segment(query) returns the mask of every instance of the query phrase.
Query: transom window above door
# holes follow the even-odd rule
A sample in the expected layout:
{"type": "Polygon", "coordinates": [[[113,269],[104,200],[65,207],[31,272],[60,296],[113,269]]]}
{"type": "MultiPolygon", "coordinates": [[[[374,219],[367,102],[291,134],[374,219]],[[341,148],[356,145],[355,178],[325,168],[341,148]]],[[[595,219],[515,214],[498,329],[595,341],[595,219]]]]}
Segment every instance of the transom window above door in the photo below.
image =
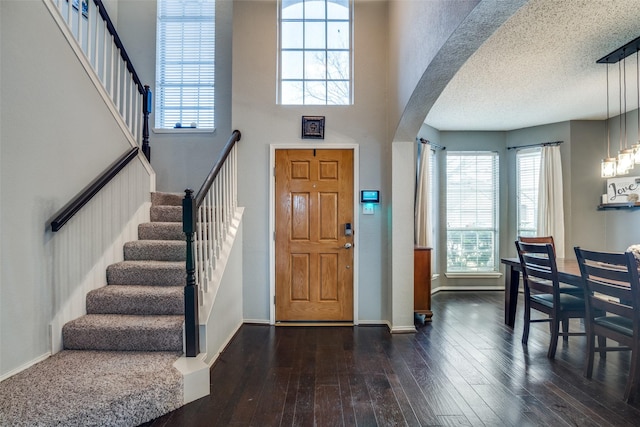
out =
{"type": "Polygon", "coordinates": [[[352,9],[350,0],[280,0],[279,103],[285,105],[350,105],[352,101],[352,86],[351,82],[352,68],[352,9]]]}

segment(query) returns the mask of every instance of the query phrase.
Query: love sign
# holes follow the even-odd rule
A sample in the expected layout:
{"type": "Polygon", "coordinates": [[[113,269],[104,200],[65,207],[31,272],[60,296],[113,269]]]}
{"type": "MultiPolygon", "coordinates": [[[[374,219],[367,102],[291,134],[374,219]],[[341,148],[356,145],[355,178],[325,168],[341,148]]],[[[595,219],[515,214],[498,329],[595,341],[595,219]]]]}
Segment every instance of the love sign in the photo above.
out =
{"type": "Polygon", "coordinates": [[[629,177],[609,178],[607,181],[607,203],[616,203],[637,202],[640,197],[640,177],[629,177]]]}

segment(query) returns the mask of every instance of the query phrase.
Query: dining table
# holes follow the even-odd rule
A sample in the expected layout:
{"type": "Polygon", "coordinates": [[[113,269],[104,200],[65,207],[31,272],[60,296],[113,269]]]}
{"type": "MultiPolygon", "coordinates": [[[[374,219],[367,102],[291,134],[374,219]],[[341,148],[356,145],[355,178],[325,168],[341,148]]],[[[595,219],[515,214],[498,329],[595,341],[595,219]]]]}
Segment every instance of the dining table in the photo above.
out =
{"type": "MultiPolygon", "coordinates": [[[[501,263],[506,265],[505,284],[505,316],[504,321],[506,325],[513,327],[515,323],[515,319],[517,306],[520,278],[522,269],[519,258],[515,257],[501,258],[501,263]]],[[[556,258],[556,262],[559,282],[579,287],[583,287],[583,282],[577,260],[569,258],[556,258]]]]}

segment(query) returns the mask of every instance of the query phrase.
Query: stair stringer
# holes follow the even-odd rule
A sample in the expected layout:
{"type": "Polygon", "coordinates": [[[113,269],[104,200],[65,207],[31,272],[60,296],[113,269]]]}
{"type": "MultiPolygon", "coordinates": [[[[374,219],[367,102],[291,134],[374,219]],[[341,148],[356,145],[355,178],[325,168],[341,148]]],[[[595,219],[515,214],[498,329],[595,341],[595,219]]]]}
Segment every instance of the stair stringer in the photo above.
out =
{"type": "Polygon", "coordinates": [[[210,282],[208,292],[201,292],[199,296],[202,302],[199,313],[200,353],[196,358],[180,357],[173,366],[183,374],[184,393],[185,404],[210,394],[209,370],[243,323],[243,303],[242,256],[243,250],[242,239],[242,219],[244,208],[237,208],[224,242],[221,248],[220,256],[210,282]]]}

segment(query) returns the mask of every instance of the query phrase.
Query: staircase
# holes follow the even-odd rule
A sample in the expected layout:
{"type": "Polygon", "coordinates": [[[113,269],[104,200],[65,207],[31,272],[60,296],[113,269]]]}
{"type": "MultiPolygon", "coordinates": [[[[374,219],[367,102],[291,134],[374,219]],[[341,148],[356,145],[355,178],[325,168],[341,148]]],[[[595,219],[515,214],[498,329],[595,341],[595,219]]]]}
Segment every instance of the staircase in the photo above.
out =
{"type": "Polygon", "coordinates": [[[205,392],[208,388],[208,366],[197,360],[187,362],[183,361],[183,343],[185,264],[186,245],[182,228],[182,194],[152,193],[151,222],[140,225],[138,229],[139,240],[124,244],[124,260],[107,267],[107,286],[90,291],[86,297],[87,314],[65,324],[63,328],[63,350],[0,383],[0,426],[56,426],[83,427],[91,425],[129,426],[142,424],[178,408],[188,401],[201,397],[203,392],[191,397],[194,382],[202,382],[205,392]],[[179,365],[196,364],[189,372],[179,365]]]}
{"type": "Polygon", "coordinates": [[[107,266],[107,286],[89,292],[86,298],[87,314],[65,324],[62,331],[64,348],[70,350],[137,351],[160,351],[183,352],[183,344],[185,264],[186,245],[182,228],[182,194],[152,193],[151,222],[142,224],[138,228],[139,240],[125,243],[124,248],[124,261],[107,266]]]}

